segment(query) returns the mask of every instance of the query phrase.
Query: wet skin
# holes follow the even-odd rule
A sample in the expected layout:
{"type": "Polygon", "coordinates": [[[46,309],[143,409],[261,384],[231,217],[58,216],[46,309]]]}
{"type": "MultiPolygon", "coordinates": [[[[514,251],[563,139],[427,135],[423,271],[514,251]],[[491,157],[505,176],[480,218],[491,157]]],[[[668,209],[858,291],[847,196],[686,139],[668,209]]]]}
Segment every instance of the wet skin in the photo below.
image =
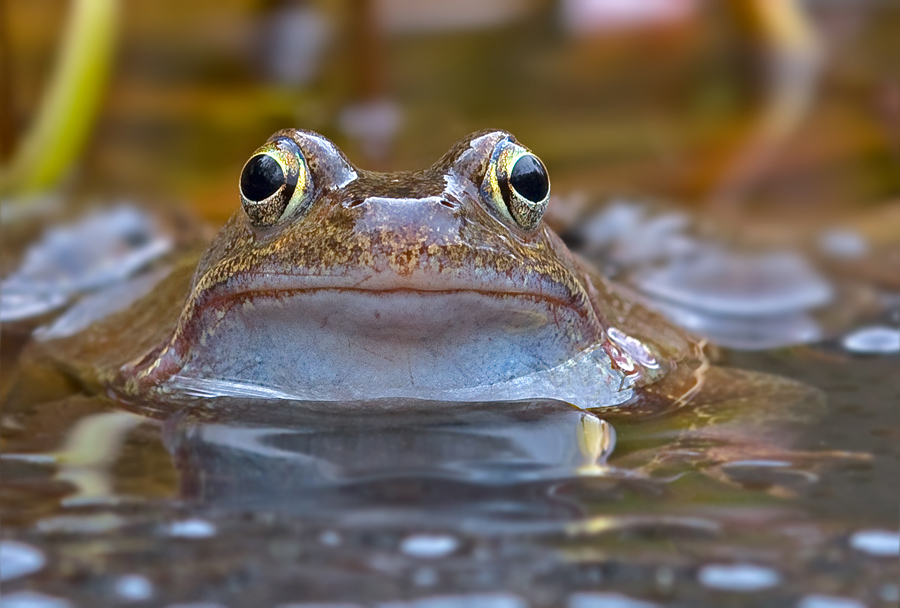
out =
{"type": "Polygon", "coordinates": [[[480,131],[463,138],[436,163],[424,171],[381,174],[358,169],[329,140],[312,132],[289,129],[278,132],[248,160],[238,185],[242,204],[202,256],[183,259],[148,295],[90,326],[85,332],[53,342],[52,349],[81,383],[110,390],[126,402],[180,402],[198,397],[231,397],[345,403],[377,399],[424,399],[444,401],[477,401],[546,398],[564,400],[584,408],[628,406],[646,389],[677,370],[693,370],[703,360],[693,339],[640,305],[574,255],[541,220],[549,198],[549,179],[541,162],[506,131],[480,131]]]}

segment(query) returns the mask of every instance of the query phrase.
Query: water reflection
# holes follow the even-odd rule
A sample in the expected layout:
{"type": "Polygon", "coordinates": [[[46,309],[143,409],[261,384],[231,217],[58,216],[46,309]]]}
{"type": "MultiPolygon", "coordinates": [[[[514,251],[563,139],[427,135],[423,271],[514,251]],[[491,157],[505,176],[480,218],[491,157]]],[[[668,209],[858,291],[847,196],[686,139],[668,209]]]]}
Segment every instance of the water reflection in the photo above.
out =
{"type": "MultiPolygon", "coordinates": [[[[347,404],[353,415],[318,412],[315,404],[217,401],[190,408],[158,424],[147,420],[136,428],[126,414],[103,412],[104,401],[70,400],[57,410],[42,408],[15,416],[22,429],[7,436],[19,457],[4,453],[4,518],[16,521],[10,547],[40,552],[34,567],[10,581],[10,594],[28,594],[41,580],[53,583],[41,592],[85,607],[128,601],[152,601],[156,605],[219,600],[233,606],[286,605],[312,601],[395,602],[413,606],[430,602],[521,601],[528,605],[638,605],[667,598],[698,599],[711,592],[737,594],[749,584],[772,599],[826,590],[816,582],[817,555],[834,554],[834,564],[886,561],[861,546],[897,541],[882,531],[864,530],[852,538],[845,526],[808,521],[794,502],[772,500],[790,490],[801,496],[823,483],[813,479],[840,456],[792,450],[796,426],[809,423],[820,407],[816,391],[775,377],[715,369],[715,379],[682,408],[638,421],[608,411],[603,416],[554,401],[466,404],[427,402],[347,404]],[[71,494],[80,492],[78,468],[104,480],[108,500],[71,501],[71,494]],[[58,448],[41,458],[28,454],[27,430],[57,437],[58,448]],[[744,546],[777,546],[783,553],[749,554],[744,546]],[[73,586],[64,572],[80,572],[84,582],[73,586]],[[79,446],[94,448],[78,461],[79,446]],[[173,464],[177,481],[162,470],[173,464]],[[758,583],[760,572],[772,581],[758,583]]],[[[885,587],[885,569],[874,568],[864,576],[839,582],[842,593],[885,587]]]]}
{"type": "Polygon", "coordinates": [[[290,406],[273,404],[260,418],[258,408],[252,417],[218,415],[212,420],[199,409],[183,412],[166,421],[163,437],[180,474],[182,497],[218,509],[293,513],[312,518],[377,521],[400,524],[465,521],[465,526],[492,533],[506,526],[558,527],[561,520],[584,516],[584,508],[576,502],[539,489],[541,482],[562,481],[579,476],[603,476],[612,470],[604,464],[616,445],[613,427],[593,414],[556,401],[528,401],[470,405],[427,402],[408,403],[402,410],[387,409],[351,416],[298,411],[290,406]]]}

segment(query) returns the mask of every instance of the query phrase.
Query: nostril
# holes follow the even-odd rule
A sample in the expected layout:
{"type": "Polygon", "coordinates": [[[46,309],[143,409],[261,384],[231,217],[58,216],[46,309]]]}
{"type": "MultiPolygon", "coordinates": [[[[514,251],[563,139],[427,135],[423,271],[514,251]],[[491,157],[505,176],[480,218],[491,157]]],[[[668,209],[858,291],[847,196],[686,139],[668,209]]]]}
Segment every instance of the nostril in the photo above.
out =
{"type": "Polygon", "coordinates": [[[441,198],[440,203],[440,204],[446,207],[451,209],[455,209],[456,205],[453,203],[449,201],[442,199],[441,198]]]}
{"type": "Polygon", "coordinates": [[[346,204],[345,205],[346,208],[354,208],[359,206],[363,204],[365,201],[364,199],[358,199],[346,204]]]}

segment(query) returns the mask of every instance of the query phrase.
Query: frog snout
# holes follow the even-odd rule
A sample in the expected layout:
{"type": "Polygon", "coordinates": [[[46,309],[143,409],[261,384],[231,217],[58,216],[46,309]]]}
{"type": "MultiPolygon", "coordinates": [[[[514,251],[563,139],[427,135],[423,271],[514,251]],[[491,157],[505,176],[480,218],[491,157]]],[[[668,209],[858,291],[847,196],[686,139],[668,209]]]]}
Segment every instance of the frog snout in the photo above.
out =
{"type": "Polygon", "coordinates": [[[369,196],[354,207],[361,212],[356,221],[356,232],[369,233],[375,232],[400,234],[425,230],[439,241],[449,237],[454,239],[459,235],[460,221],[457,205],[439,196],[416,198],[393,198],[369,196]]]}

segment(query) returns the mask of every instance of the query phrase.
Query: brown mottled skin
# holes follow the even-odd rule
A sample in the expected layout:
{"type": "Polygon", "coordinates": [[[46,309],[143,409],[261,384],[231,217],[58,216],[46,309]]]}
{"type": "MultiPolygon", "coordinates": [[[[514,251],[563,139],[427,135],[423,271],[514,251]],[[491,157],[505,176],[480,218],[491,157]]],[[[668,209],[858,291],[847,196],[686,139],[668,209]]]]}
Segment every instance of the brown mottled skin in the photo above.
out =
{"type": "MultiPolygon", "coordinates": [[[[480,290],[542,297],[577,311],[585,324],[565,328],[577,344],[601,343],[606,350],[615,349],[603,332],[612,325],[641,341],[663,365],[644,377],[651,384],[681,365],[682,371],[695,369],[703,361],[697,342],[636,302],[632,296],[595,273],[585,262],[570,252],[555,233],[542,223],[533,231],[522,230],[481,200],[478,191],[494,144],[508,133],[484,130],[463,138],[430,168],[414,172],[378,173],[357,169],[323,137],[289,128],[272,136],[292,138],[304,152],[313,180],[313,202],[304,212],[268,228],[255,228],[240,208],[225,225],[190,273],[196,254],[188,255],[156,290],[127,309],[97,323],[78,336],[58,341],[53,347],[80,382],[93,387],[111,387],[123,400],[139,399],[180,367],[195,342],[205,334],[198,312],[241,294],[246,298],[254,294],[253,279],[270,275],[296,277],[302,290],[304,282],[317,281],[349,290],[453,292],[457,290],[480,290]],[[370,197],[401,198],[433,198],[409,207],[407,216],[381,215],[363,202],[370,197]],[[349,170],[358,176],[344,185],[339,178],[349,170]],[[450,173],[458,186],[447,188],[450,173]],[[528,293],[535,285],[542,290],[537,295],[528,293]]],[[[686,380],[674,389],[660,387],[654,390],[668,399],[685,391],[692,381],[686,380]]]]}

